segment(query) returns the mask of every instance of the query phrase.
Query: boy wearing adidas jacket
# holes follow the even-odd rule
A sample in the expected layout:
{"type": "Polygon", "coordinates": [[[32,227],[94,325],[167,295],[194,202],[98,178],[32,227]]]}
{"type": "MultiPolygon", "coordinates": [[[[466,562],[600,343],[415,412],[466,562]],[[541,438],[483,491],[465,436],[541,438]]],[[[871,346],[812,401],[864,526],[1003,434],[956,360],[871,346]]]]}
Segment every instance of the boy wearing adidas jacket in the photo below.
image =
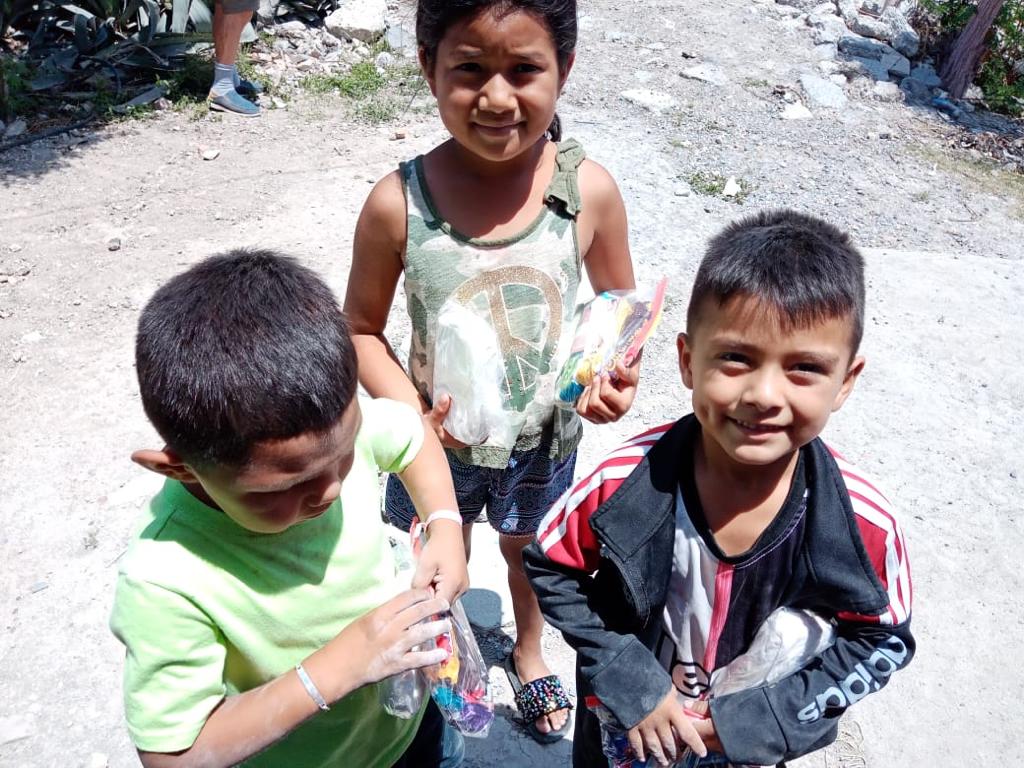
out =
{"type": "Polygon", "coordinates": [[[790,211],[764,212],[733,224],[713,239],[699,269],[678,348],[683,384],[692,391],[693,414],[630,440],[566,493],[546,517],[523,559],[545,616],[577,651],[577,690],[587,706],[578,707],[573,765],[603,766],[597,707],[624,730],[638,755],[668,765],[688,746],[710,760],[770,766],[824,747],[836,738],[839,717],[848,706],[879,689],[911,660],[916,645],[910,631],[911,582],[903,534],[878,486],[819,439],[830,414],[843,406],[865,364],[858,352],[864,318],[864,262],[846,234],[819,219],[790,211]],[[811,610],[836,624],[836,642],[798,671],[771,686],[708,698],[713,673],[744,652],[766,617],[782,606],[811,610]]]}

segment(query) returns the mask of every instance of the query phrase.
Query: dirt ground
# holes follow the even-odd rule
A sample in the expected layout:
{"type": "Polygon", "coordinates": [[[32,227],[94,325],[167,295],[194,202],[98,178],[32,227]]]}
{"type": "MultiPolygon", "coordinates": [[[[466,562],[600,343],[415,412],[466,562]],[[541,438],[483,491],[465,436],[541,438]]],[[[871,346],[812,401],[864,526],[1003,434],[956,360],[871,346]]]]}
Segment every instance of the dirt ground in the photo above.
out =
{"type": "MultiPolygon", "coordinates": [[[[578,465],[582,471],[622,438],[686,413],[689,403],[676,374],[673,335],[681,329],[691,279],[706,238],[729,220],[762,207],[786,205],[825,215],[850,230],[866,251],[870,281],[865,373],[848,405],[830,423],[825,438],[883,481],[905,526],[913,566],[918,657],[884,692],[853,707],[836,747],[798,762],[806,768],[1022,764],[1019,658],[1024,657],[1024,620],[1016,608],[1024,583],[1015,553],[1024,552],[1024,524],[1018,499],[1024,470],[1024,347],[1018,327],[1024,292],[1021,180],[944,152],[940,136],[948,127],[934,113],[851,95],[850,104],[803,121],[783,121],[776,85],[797,91],[800,73],[815,71],[813,44],[799,24],[768,2],[643,2],[582,2],[580,56],[560,108],[566,128],[619,180],[630,216],[633,256],[640,281],[670,275],[671,295],[663,328],[647,350],[642,389],[633,411],[618,425],[588,429],[578,465]],[[698,173],[737,177],[746,193],[738,203],[704,192],[698,173]],[[668,94],[676,105],[657,113],[624,101],[620,93],[638,87],[668,94]],[[679,76],[697,63],[712,66],[723,76],[713,83],[679,76]]],[[[353,120],[340,101],[308,97],[253,121],[198,119],[175,113],[111,126],[70,147],[65,139],[38,143],[0,157],[0,766],[127,766],[137,764],[122,723],[119,679],[123,652],[106,627],[117,566],[135,516],[158,482],[127,461],[131,449],[157,445],[136,395],[131,350],[138,311],[160,282],[215,251],[239,245],[265,245],[299,255],[343,295],[355,218],[373,180],[445,136],[437,117],[415,110],[385,125],[353,120]],[[221,151],[212,162],[200,157],[210,147],[221,151]]],[[[542,748],[530,741],[510,715],[508,686],[498,666],[492,675],[502,713],[489,741],[470,744],[469,766],[566,766],[571,744],[542,748]]],[[[484,651],[496,663],[512,629],[495,542],[482,525],[474,550],[471,612],[483,626],[484,651]]],[[[571,682],[572,654],[553,632],[548,641],[550,664],[571,682]]],[[[404,346],[407,330],[400,299],[392,320],[392,341],[404,346]]]]}

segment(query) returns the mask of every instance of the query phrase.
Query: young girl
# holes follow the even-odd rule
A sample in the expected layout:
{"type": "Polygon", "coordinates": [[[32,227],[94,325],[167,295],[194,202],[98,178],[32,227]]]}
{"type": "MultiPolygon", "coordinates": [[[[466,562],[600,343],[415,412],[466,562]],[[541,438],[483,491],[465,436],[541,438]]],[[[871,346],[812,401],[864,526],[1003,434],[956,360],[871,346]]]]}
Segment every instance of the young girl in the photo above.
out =
{"type": "MultiPolygon", "coordinates": [[[[382,179],[370,194],[358,222],[345,307],[358,353],[360,381],[370,394],[414,403],[446,447],[456,488],[468,555],[472,523],[486,505],[489,522],[499,533],[513,601],[518,640],[505,665],[529,733],[540,742],[555,742],[568,730],[571,705],[558,677],[551,675],[541,655],[542,615],[522,567],[521,550],[533,539],[540,519],[572,482],[582,417],[599,424],[617,420],[632,404],[638,379],[637,366],[598,378],[581,396],[575,414],[554,408],[555,353],[564,334],[571,336],[577,289],[584,264],[594,292],[634,287],[625,211],[616,183],[603,168],[587,159],[576,141],[561,141],[556,102],[573,64],[577,31],[576,0],[420,0],[416,17],[421,68],[452,138],[382,179]],[[464,446],[442,428],[451,399],[432,400],[433,351],[438,312],[449,297],[483,312],[496,332],[506,364],[505,407],[524,423],[513,451],[494,445],[464,446]],[[383,333],[398,280],[403,272],[413,330],[407,377],[383,333]]],[[[415,511],[399,482],[389,482],[385,508],[393,523],[408,529],[415,511]]]]}

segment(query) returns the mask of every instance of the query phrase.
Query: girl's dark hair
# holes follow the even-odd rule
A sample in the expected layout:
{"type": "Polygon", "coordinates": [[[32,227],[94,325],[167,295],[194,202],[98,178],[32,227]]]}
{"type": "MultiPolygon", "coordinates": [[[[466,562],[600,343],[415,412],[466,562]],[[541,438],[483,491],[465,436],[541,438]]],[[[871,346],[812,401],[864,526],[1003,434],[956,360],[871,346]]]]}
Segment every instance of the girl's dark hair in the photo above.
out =
{"type": "MultiPolygon", "coordinates": [[[[488,10],[492,10],[501,17],[520,11],[528,13],[543,21],[548,28],[555,46],[559,70],[563,73],[576,46],[578,32],[576,0],[419,0],[416,19],[416,33],[417,43],[429,65],[435,61],[439,44],[450,27],[464,18],[471,17],[488,10]]],[[[561,140],[561,124],[557,112],[547,133],[553,141],[561,140]]]]}

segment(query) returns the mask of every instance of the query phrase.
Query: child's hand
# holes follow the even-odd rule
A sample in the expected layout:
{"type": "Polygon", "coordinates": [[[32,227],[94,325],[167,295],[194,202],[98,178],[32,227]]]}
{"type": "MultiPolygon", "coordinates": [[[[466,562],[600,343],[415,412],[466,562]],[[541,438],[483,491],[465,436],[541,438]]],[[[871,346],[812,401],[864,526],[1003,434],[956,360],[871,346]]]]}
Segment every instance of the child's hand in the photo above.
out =
{"type": "Polygon", "coordinates": [[[358,619],[343,630],[329,646],[332,651],[337,651],[337,665],[358,672],[360,686],[377,682],[409,669],[415,669],[439,663],[447,659],[447,652],[440,648],[418,651],[412,649],[451,630],[450,619],[423,621],[429,617],[448,611],[451,604],[445,599],[431,596],[431,591],[424,589],[410,589],[358,619]]]}
{"type": "Polygon", "coordinates": [[[450,395],[444,394],[437,398],[431,411],[423,415],[424,424],[437,435],[438,439],[444,447],[456,449],[467,446],[453,437],[445,430],[443,423],[450,410],[452,402],[450,395]]]}
{"type": "Polygon", "coordinates": [[[683,745],[688,746],[701,757],[706,756],[707,750],[690,718],[685,713],[682,705],[678,700],[674,687],[651,713],[628,733],[628,739],[633,749],[641,761],[651,757],[661,766],[668,766],[677,761],[683,752],[683,745]]]}
{"type": "Polygon", "coordinates": [[[694,718],[694,727],[708,749],[717,752],[724,752],[722,745],[718,738],[716,730],[710,713],[710,709],[707,701],[696,701],[688,705],[688,709],[700,717],[694,718]]]}
{"type": "Polygon", "coordinates": [[[461,526],[450,520],[436,520],[430,524],[427,533],[427,542],[419,556],[417,567],[412,582],[413,587],[419,589],[433,587],[436,595],[450,602],[454,602],[468,588],[469,580],[464,541],[461,526]]]}
{"type": "Polygon", "coordinates": [[[616,365],[614,377],[608,372],[597,375],[577,400],[576,411],[581,417],[595,424],[604,424],[618,420],[629,410],[635,397],[639,378],[640,362],[639,358],[628,368],[620,362],[616,365]]]}

